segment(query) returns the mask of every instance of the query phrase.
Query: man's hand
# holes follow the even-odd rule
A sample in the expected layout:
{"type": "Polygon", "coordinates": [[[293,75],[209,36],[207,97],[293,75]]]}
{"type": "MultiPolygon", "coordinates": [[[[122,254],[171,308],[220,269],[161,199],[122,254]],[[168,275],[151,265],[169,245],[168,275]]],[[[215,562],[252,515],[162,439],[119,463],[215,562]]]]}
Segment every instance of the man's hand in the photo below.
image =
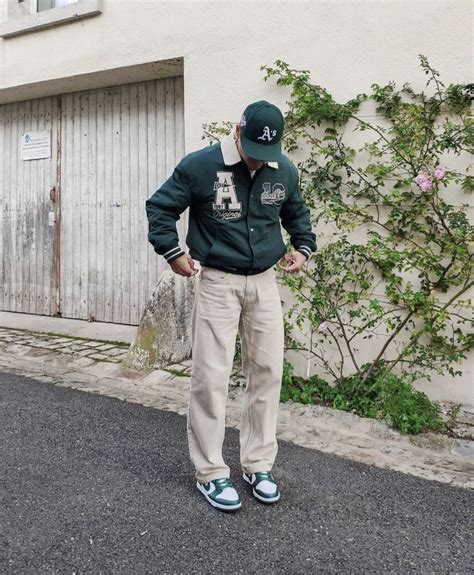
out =
{"type": "Polygon", "coordinates": [[[194,261],[190,255],[184,254],[169,264],[172,269],[174,273],[187,277],[195,275],[198,271],[194,266],[194,261]]]}
{"type": "Polygon", "coordinates": [[[296,273],[301,271],[303,267],[307,260],[305,256],[300,252],[298,251],[294,251],[289,254],[285,255],[280,262],[280,265],[282,265],[284,259],[288,263],[287,267],[282,267],[283,271],[289,273],[296,273]]]}

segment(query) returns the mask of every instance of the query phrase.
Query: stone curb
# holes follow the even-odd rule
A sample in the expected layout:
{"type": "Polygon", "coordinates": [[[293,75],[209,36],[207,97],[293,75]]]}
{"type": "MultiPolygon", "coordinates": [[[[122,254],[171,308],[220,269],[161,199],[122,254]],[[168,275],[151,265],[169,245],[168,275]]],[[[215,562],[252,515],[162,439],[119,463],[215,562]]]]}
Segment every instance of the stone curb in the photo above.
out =
{"type": "MultiPolygon", "coordinates": [[[[474,455],[473,442],[468,440],[456,440],[440,434],[424,434],[417,436],[405,436],[381,422],[321,406],[311,406],[289,402],[280,404],[278,430],[278,438],[301,446],[345,457],[356,461],[474,490],[474,455]]],[[[77,352],[52,351],[44,345],[33,345],[31,339],[21,343],[3,340],[0,336],[0,369],[63,387],[67,387],[116,398],[133,403],[186,415],[188,401],[190,361],[171,366],[164,370],[155,370],[145,373],[128,370],[116,361],[96,361],[92,355],[84,356],[77,352]]],[[[226,425],[239,429],[242,399],[244,391],[239,374],[235,371],[228,398],[226,425]]]]}

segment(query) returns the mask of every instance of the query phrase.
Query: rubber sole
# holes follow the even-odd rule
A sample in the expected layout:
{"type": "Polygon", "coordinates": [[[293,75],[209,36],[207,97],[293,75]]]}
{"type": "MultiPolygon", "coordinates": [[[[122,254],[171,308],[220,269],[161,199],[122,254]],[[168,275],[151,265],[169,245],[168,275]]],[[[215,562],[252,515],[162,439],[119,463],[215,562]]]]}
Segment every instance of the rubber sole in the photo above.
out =
{"type": "Polygon", "coordinates": [[[228,505],[220,504],[209,497],[206,491],[202,485],[197,481],[196,485],[198,489],[205,497],[208,502],[215,508],[223,511],[230,512],[236,511],[241,508],[242,504],[240,501],[238,504],[232,505],[228,505]]]}
{"type": "Polygon", "coordinates": [[[266,498],[258,494],[254,488],[253,488],[252,484],[245,474],[243,474],[243,478],[252,488],[252,492],[254,497],[258,500],[264,503],[269,504],[274,503],[280,500],[281,495],[279,492],[277,496],[276,496],[272,498],[266,498]]]}

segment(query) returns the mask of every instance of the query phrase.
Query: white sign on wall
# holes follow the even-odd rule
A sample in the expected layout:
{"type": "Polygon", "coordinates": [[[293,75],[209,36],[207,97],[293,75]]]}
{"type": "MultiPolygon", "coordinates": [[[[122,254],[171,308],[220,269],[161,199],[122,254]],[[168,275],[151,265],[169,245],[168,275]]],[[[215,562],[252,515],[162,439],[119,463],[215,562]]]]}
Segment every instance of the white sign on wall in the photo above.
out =
{"type": "Polygon", "coordinates": [[[50,158],[51,156],[51,130],[30,132],[22,134],[21,153],[22,160],[30,160],[50,158]]]}

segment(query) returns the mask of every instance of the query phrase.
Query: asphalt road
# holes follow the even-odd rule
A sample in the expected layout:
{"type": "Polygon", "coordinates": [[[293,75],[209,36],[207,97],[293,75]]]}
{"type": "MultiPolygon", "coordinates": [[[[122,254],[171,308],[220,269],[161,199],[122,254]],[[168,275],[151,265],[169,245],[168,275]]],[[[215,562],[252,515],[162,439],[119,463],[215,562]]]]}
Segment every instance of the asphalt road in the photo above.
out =
{"type": "Polygon", "coordinates": [[[282,442],[273,472],[279,482],[283,500],[269,507],[254,500],[239,473],[238,431],[228,428],[224,452],[243,500],[243,507],[233,515],[214,510],[197,491],[187,448],[185,418],[176,414],[0,373],[1,443],[1,573],[31,574],[266,573],[441,573],[474,574],[474,560],[468,544],[472,541],[474,492],[356,463],[339,457],[282,442]]]}

